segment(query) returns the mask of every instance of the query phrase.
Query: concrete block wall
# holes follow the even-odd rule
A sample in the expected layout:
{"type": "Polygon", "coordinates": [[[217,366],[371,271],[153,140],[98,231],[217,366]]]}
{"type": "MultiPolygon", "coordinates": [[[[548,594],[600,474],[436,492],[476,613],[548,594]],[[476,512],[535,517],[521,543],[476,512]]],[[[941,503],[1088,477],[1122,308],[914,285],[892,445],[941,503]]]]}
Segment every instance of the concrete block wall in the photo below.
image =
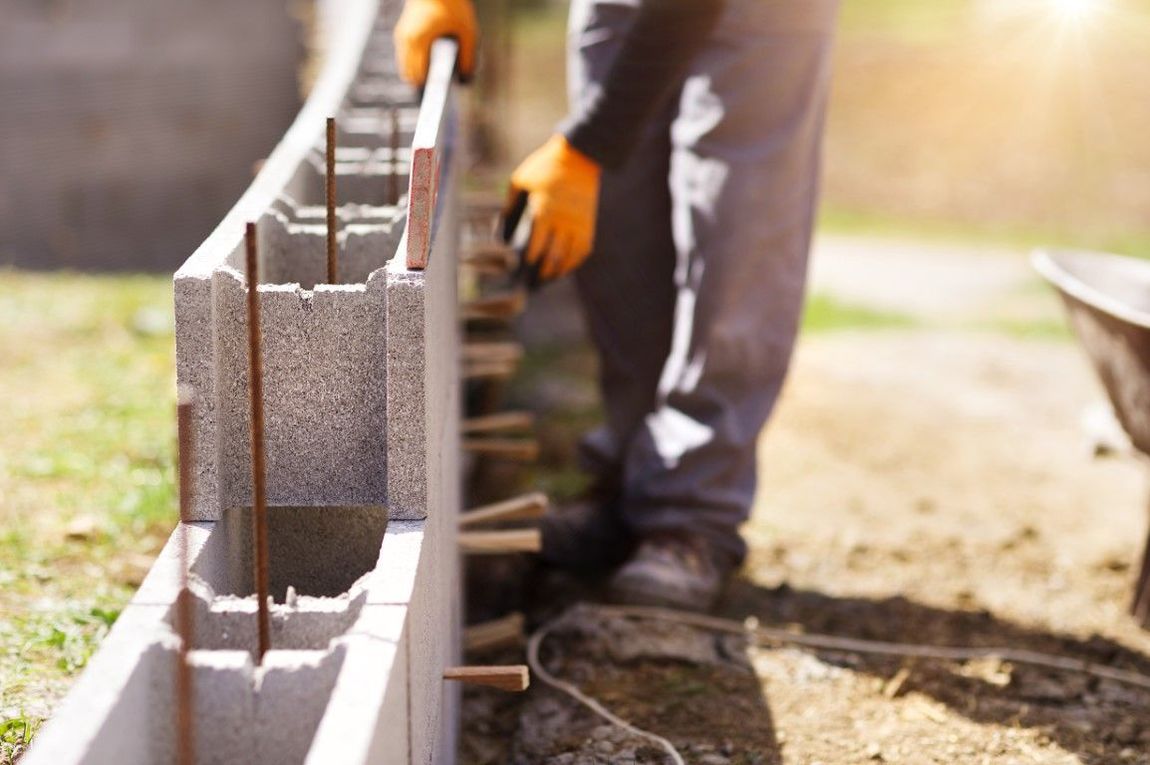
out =
{"type": "Polygon", "coordinates": [[[0,0],[0,196],[0,263],[26,267],[171,271],[212,229],[251,180],[253,162],[267,155],[301,106],[296,71],[303,58],[303,30],[285,0],[0,0]]]}
{"type": "Polygon", "coordinates": [[[354,89],[356,83],[391,77],[390,27],[398,1],[329,0],[322,6],[331,35],[330,54],[307,104],[239,203],[176,274],[177,377],[195,391],[195,501],[189,521],[179,524],[142,586],[27,757],[27,764],[168,762],[175,757],[175,675],[180,646],[173,622],[182,579],[182,547],[189,562],[196,623],[188,653],[193,679],[197,763],[450,763],[455,757],[460,692],[441,676],[460,656],[461,606],[456,530],[460,503],[458,325],[456,296],[457,166],[452,157],[454,44],[436,44],[433,80],[417,107],[401,104],[403,182],[408,190],[398,205],[376,204],[373,170],[358,175],[365,193],[339,207],[339,235],[344,268],[340,284],[323,284],[324,212],[314,197],[314,157],[325,117],[333,113],[364,167],[379,159],[395,170],[390,135],[371,132],[391,123],[391,103],[369,103],[367,94],[411,92],[396,88],[354,89]],[[245,297],[248,287],[239,259],[245,222],[257,221],[263,278],[258,286],[264,344],[272,647],[258,665],[251,545],[245,297]],[[413,208],[411,161],[430,152],[436,158],[435,195],[413,208]],[[423,233],[423,267],[412,267],[408,234],[414,219],[423,233]]]}
{"type": "MultiPolygon", "coordinates": [[[[406,324],[404,312],[386,309],[390,283],[408,278],[385,268],[406,231],[411,145],[421,110],[414,91],[395,76],[390,28],[398,3],[390,3],[367,29],[352,29],[326,16],[333,54],[303,112],[234,212],[176,274],[177,378],[197,399],[193,442],[197,445],[193,519],[218,519],[225,508],[249,502],[246,328],[241,208],[258,222],[261,268],[260,301],[264,324],[275,332],[264,331],[265,405],[269,503],[280,505],[390,505],[386,426],[388,398],[384,384],[387,361],[420,351],[406,341],[423,326],[406,324]],[[326,284],[323,160],[323,118],[336,115],[337,143],[352,135],[355,145],[336,148],[341,252],[339,284],[326,284]],[[401,324],[398,352],[387,354],[388,318],[401,324]],[[349,46],[363,54],[357,58],[345,55],[349,46]]],[[[426,505],[405,503],[394,517],[423,518],[426,505]]]]}

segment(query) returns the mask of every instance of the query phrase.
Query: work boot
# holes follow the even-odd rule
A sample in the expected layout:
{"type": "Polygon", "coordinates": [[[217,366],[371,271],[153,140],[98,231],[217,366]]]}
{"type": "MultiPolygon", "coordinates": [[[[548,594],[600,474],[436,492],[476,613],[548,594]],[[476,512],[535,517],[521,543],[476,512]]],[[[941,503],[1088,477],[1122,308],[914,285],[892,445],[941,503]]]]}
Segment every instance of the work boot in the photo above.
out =
{"type": "Polygon", "coordinates": [[[735,566],[729,556],[722,555],[705,540],[697,535],[665,533],[654,535],[643,540],[630,560],[618,570],[609,583],[608,596],[614,602],[625,605],[668,607],[701,612],[711,611],[716,605],[727,578],[735,566]]]}
{"type": "Polygon", "coordinates": [[[635,538],[613,505],[597,499],[587,499],[554,506],[540,521],[542,540],[541,559],[546,563],[573,573],[585,575],[605,574],[625,561],[635,548],[635,538]]]}

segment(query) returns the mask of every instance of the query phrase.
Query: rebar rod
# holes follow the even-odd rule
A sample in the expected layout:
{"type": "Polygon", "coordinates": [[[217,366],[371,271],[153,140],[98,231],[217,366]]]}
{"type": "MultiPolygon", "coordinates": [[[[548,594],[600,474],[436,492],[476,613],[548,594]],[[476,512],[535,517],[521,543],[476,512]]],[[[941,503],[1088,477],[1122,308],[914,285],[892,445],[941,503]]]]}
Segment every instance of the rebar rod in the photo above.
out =
{"type": "Polygon", "coordinates": [[[265,483],[264,417],[263,400],[263,377],[258,286],[259,282],[256,231],[255,223],[248,223],[245,232],[247,278],[247,300],[249,351],[249,390],[251,410],[252,520],[254,555],[254,573],[257,602],[258,634],[258,659],[260,664],[270,647],[268,598],[269,592],[268,532],[265,483]]]}
{"type": "Polygon", "coordinates": [[[192,401],[187,391],[181,390],[177,407],[177,427],[178,453],[180,586],[176,604],[176,629],[179,639],[176,673],[177,765],[194,765],[195,756],[194,741],[194,679],[189,660],[189,653],[194,632],[193,622],[194,614],[192,595],[189,588],[189,574],[188,523],[190,519],[193,494],[193,468],[192,401]]]}
{"type": "Polygon", "coordinates": [[[327,236],[326,240],[327,254],[327,283],[336,285],[338,278],[338,257],[336,211],[336,174],[335,170],[336,138],[336,129],[334,117],[328,117],[326,123],[326,152],[325,187],[327,236]]]}
{"type": "Polygon", "coordinates": [[[393,106],[390,109],[390,136],[389,157],[390,161],[389,184],[389,204],[398,205],[401,194],[399,179],[399,171],[400,121],[397,107],[393,106]]]}

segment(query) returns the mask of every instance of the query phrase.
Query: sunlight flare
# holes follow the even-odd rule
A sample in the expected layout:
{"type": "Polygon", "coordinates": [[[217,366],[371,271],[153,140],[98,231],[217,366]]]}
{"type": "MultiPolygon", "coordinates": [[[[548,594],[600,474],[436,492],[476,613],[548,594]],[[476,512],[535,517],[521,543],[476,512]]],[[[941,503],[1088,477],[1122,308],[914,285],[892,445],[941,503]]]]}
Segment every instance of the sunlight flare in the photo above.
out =
{"type": "Polygon", "coordinates": [[[1052,11],[1060,21],[1070,24],[1086,24],[1098,18],[1105,9],[1108,0],[1048,0],[1052,11]]]}

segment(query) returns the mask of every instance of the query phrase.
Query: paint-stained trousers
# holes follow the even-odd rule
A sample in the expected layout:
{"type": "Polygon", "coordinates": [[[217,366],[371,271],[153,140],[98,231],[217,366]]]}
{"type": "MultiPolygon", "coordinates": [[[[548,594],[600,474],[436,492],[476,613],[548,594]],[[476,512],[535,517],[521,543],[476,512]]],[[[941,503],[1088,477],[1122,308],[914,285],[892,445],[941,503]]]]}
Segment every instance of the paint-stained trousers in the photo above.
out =
{"type": "MultiPolygon", "coordinates": [[[[599,355],[606,424],[584,442],[592,465],[607,482],[620,482],[623,519],[640,535],[663,530],[694,531],[741,560],[746,550],[737,528],[748,517],[756,485],[756,440],[776,401],[789,364],[803,300],[807,261],[818,190],[819,162],[837,0],[728,0],[724,14],[674,95],[648,127],[644,138],[622,169],[604,173],[594,252],[577,273],[578,289],[599,355]]],[[[604,79],[640,0],[572,0],[569,40],[569,95],[575,105],[604,79]]]]}

